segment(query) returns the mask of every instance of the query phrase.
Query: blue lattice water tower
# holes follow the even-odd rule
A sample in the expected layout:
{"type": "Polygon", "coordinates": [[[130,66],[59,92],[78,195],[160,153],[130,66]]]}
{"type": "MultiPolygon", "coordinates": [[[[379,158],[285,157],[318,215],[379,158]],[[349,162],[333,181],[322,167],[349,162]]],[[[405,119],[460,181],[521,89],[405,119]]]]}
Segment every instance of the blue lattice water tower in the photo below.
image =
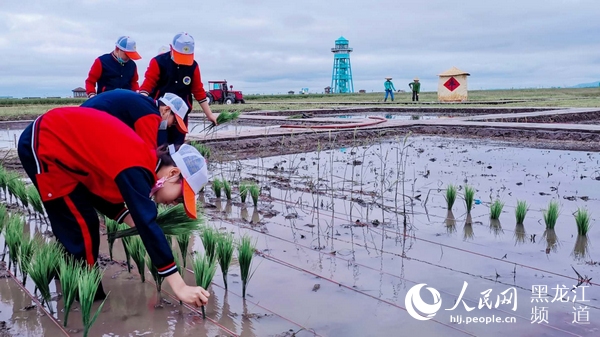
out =
{"type": "Polygon", "coordinates": [[[341,37],[335,41],[335,47],[330,50],[334,53],[334,59],[331,89],[332,87],[332,93],[354,93],[350,57],[350,53],[354,50],[348,46],[349,41],[343,37],[341,37]]]}

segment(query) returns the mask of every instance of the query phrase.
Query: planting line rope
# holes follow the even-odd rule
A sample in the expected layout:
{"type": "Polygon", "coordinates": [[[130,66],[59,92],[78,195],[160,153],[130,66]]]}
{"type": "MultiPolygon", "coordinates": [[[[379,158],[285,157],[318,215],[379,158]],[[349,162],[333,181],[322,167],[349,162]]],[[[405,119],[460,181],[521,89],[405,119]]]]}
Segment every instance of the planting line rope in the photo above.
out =
{"type": "MultiPolygon", "coordinates": [[[[462,248],[460,248],[445,244],[425,239],[419,238],[413,235],[409,235],[391,230],[389,231],[395,234],[401,235],[431,244],[442,246],[451,249],[461,251],[465,253],[476,255],[486,258],[489,258],[501,262],[519,266],[525,268],[558,276],[573,280],[579,281],[577,278],[554,272],[516,262],[512,262],[507,259],[502,259],[481,253],[462,248]]],[[[369,227],[369,229],[381,235],[383,234],[379,230],[369,227]]],[[[295,229],[306,233],[310,233],[312,232],[299,228],[295,229]]],[[[348,241],[342,240],[338,238],[333,239],[343,242],[349,243],[348,241]]],[[[590,282],[589,285],[599,285],[599,283],[595,282],[590,282]]],[[[394,253],[383,250],[380,251],[391,254],[395,254],[394,253]]],[[[286,225],[278,224],[278,225],[290,228],[292,227],[286,225]]],[[[284,200],[277,200],[284,203],[290,203],[284,200]]],[[[333,217],[337,219],[346,221],[347,220],[337,217],[333,217]]],[[[274,198],[272,199],[276,200],[278,199],[274,198]]],[[[360,244],[356,244],[360,246],[360,244]]]]}
{"type": "MultiPolygon", "coordinates": [[[[328,257],[332,257],[340,260],[348,262],[355,265],[363,267],[380,273],[386,275],[416,284],[420,283],[401,276],[397,275],[381,270],[376,269],[372,267],[344,258],[334,255],[322,252],[316,249],[285,239],[275,236],[271,234],[261,232],[251,228],[249,228],[250,230],[297,246],[319,253],[320,255],[324,255],[328,257]]],[[[528,318],[516,314],[499,308],[495,308],[495,310],[508,314],[513,315],[522,319],[527,320],[528,318]]],[[[548,324],[544,324],[546,327],[563,332],[570,334],[572,333],[568,332],[561,329],[548,324]]],[[[290,265],[292,265],[297,269],[304,271],[309,272],[300,267],[294,265],[290,263],[286,262],[290,265]]],[[[446,291],[441,291],[441,292],[451,296],[457,297],[456,295],[446,291]]],[[[262,252],[257,251],[257,255],[268,255],[262,252]]],[[[465,299],[468,301],[474,303],[478,303],[474,300],[465,299]]],[[[407,256],[405,257],[408,259],[414,259],[407,256]]],[[[319,275],[319,277],[327,279],[327,278],[319,275]]],[[[234,222],[230,224],[235,225],[234,222]]],[[[424,261],[416,260],[422,262],[424,261]]],[[[599,308],[593,307],[597,309],[599,308]]]]}
{"type": "Polygon", "coordinates": [[[12,272],[7,268],[6,270],[9,274],[12,280],[35,302],[37,307],[41,309],[50,320],[54,323],[55,323],[59,330],[65,334],[65,336],[70,336],[66,330],[63,327],[44,307],[34,295],[29,292],[27,288],[23,286],[12,272]]]}

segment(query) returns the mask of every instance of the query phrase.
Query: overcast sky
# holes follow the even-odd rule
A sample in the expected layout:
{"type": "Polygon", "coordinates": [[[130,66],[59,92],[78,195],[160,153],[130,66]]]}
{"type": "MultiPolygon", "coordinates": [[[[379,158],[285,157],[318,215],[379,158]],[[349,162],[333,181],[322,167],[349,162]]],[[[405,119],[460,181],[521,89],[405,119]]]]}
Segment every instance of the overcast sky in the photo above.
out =
{"type": "Polygon", "coordinates": [[[226,79],[238,90],[248,93],[281,93],[306,87],[320,92],[331,83],[334,40],[343,35],[354,49],[351,58],[355,90],[383,91],[384,76],[392,76],[396,89],[405,89],[414,76],[420,77],[424,90],[437,90],[437,74],[455,66],[470,73],[469,88],[474,89],[567,86],[600,80],[600,3],[596,0],[425,0],[417,1],[395,0],[308,0],[292,1],[270,0],[234,0],[220,1],[88,0],[70,1],[48,0],[0,0],[0,96],[69,96],[73,88],[84,85],[84,81],[95,58],[112,50],[118,36],[129,35],[135,39],[142,59],[137,62],[141,82],[150,59],[180,31],[188,31],[196,40],[195,58],[200,65],[203,81],[226,79]]]}

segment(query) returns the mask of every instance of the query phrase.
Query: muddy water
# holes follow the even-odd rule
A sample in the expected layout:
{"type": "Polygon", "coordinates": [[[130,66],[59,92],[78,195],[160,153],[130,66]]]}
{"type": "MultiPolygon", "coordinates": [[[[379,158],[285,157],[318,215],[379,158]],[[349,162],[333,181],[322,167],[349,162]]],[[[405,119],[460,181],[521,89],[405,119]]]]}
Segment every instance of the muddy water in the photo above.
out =
{"type": "Polygon", "coordinates": [[[383,117],[387,119],[402,120],[429,120],[443,118],[448,118],[451,116],[439,115],[424,115],[420,114],[410,115],[403,115],[384,113],[372,113],[370,114],[346,114],[324,115],[318,115],[318,117],[329,117],[345,119],[364,119],[368,118],[372,116],[383,117]]]}
{"type": "MultiPolygon", "coordinates": [[[[419,137],[408,140],[405,157],[399,157],[395,149],[401,140],[376,144],[368,148],[347,148],[334,151],[258,159],[231,165],[216,165],[211,172],[232,179],[258,179],[266,188],[259,209],[241,209],[234,204],[226,208],[209,198],[207,203],[217,205],[219,212],[209,208],[209,213],[219,218],[214,225],[238,232],[240,227],[257,237],[264,275],[257,271],[250,292],[271,294],[261,301],[273,310],[303,321],[319,333],[328,333],[332,325],[344,326],[360,335],[385,335],[401,326],[408,332],[421,331],[425,326],[437,334],[462,335],[454,327],[476,335],[493,336],[508,332],[517,335],[593,335],[600,326],[598,294],[594,286],[580,287],[569,293],[578,280],[572,266],[583,276],[600,279],[595,252],[578,240],[572,213],[579,207],[587,207],[592,213],[592,225],[598,221],[594,210],[600,196],[597,166],[600,156],[596,153],[533,150],[513,147],[503,144],[419,137]],[[452,309],[466,282],[462,300],[476,311],[467,311],[462,304],[453,310],[439,311],[432,321],[420,322],[410,317],[404,309],[406,292],[415,284],[424,283],[440,291],[444,309],[452,309]],[[477,190],[476,199],[480,202],[473,210],[468,224],[464,203],[459,196],[449,221],[442,190],[450,182],[461,185],[467,182],[477,190]],[[560,201],[562,211],[554,233],[545,232],[540,210],[553,198],[560,201]],[[515,317],[517,323],[477,324],[464,325],[450,322],[450,315],[515,317]],[[517,199],[527,200],[530,208],[523,229],[514,225],[514,209],[517,199]],[[506,204],[498,225],[489,221],[489,201],[501,198],[506,204]],[[506,304],[494,306],[498,295],[508,289],[515,292],[517,308],[506,304]],[[533,285],[547,288],[542,304],[531,303],[533,285]],[[547,324],[532,323],[534,310],[548,312],[547,324]],[[360,325],[344,310],[348,308],[363,308],[360,325]],[[588,323],[584,314],[579,314],[579,324],[573,323],[575,307],[587,307],[588,323]],[[372,306],[381,307],[398,321],[388,323],[372,306]],[[337,293],[320,292],[324,285],[338,287],[337,293]],[[406,164],[406,175],[397,176],[403,160],[406,164]],[[281,267],[284,280],[270,272],[281,267]],[[402,212],[405,201],[407,214],[405,232],[402,212]],[[395,181],[404,181],[404,201],[401,186],[396,190],[395,181]],[[328,314],[319,314],[324,300],[328,314]],[[345,285],[351,286],[352,296],[346,294],[345,285]],[[270,298],[286,298],[283,304],[270,298]],[[486,293],[492,305],[486,306],[486,293]],[[290,302],[300,309],[288,308],[290,302]],[[557,294],[565,290],[562,299],[557,294]],[[317,282],[320,288],[312,291],[317,282]]],[[[592,228],[587,238],[588,244],[600,240],[600,234],[592,228]]]]}

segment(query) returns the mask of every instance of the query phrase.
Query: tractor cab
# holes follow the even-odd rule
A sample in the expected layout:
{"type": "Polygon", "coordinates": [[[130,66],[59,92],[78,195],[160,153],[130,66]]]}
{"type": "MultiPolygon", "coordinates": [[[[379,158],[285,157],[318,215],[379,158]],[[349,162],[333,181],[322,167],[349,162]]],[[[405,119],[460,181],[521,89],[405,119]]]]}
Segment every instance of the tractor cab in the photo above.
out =
{"type": "Polygon", "coordinates": [[[227,80],[221,81],[208,81],[208,89],[207,95],[208,103],[211,104],[215,102],[222,104],[245,103],[242,92],[233,90],[233,84],[228,87],[227,80]]]}

